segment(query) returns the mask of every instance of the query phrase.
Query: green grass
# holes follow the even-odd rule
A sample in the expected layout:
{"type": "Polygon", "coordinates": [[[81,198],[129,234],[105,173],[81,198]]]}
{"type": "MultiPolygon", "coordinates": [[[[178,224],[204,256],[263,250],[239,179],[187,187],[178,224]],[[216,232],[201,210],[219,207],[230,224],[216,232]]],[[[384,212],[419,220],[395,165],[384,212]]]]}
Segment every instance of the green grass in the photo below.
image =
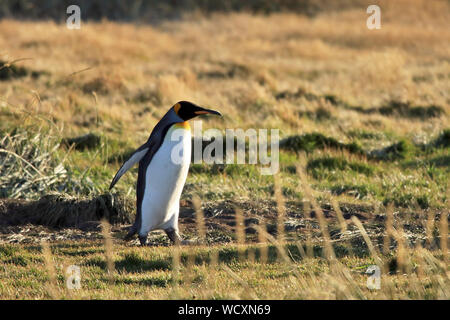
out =
{"type": "Polygon", "coordinates": [[[368,164],[355,161],[349,161],[343,158],[335,157],[323,157],[315,159],[309,160],[307,164],[306,169],[315,179],[337,179],[334,175],[335,171],[344,171],[347,173],[351,171],[358,174],[362,174],[368,176],[373,175],[375,170],[374,167],[368,164]]]}
{"type": "Polygon", "coordinates": [[[362,153],[361,147],[357,144],[353,142],[348,144],[339,142],[335,139],[330,137],[327,137],[319,133],[313,133],[309,134],[305,134],[300,136],[292,136],[280,141],[280,148],[290,151],[299,152],[303,151],[307,152],[311,152],[317,149],[321,149],[330,148],[344,150],[348,151],[348,152],[357,154],[362,153]]]}
{"type": "MultiPolygon", "coordinates": [[[[77,243],[59,243],[51,246],[51,256],[55,269],[55,282],[50,282],[50,270],[44,262],[41,251],[32,246],[0,245],[2,268],[0,268],[0,297],[4,299],[13,299],[18,293],[22,298],[31,299],[59,298],[106,299],[126,298],[137,299],[163,299],[175,297],[185,299],[220,299],[241,298],[284,299],[311,298],[322,295],[328,287],[328,297],[383,298],[404,297],[408,289],[407,285],[397,273],[396,257],[385,256],[386,266],[392,273],[382,279],[386,289],[379,291],[369,290],[366,286],[367,275],[362,274],[368,266],[376,263],[365,248],[359,255],[350,255],[346,246],[334,245],[339,265],[334,267],[323,256],[322,248],[316,245],[309,250],[304,244],[301,252],[294,242],[285,246],[289,261],[280,260],[279,250],[273,245],[268,246],[268,259],[263,263],[261,253],[262,245],[249,245],[245,247],[243,256],[239,256],[237,248],[233,245],[206,247],[182,248],[178,268],[174,268],[174,248],[160,247],[144,248],[128,246],[115,242],[113,254],[114,272],[108,275],[106,267],[106,258],[102,243],[77,243]],[[81,267],[81,289],[70,290],[65,287],[66,276],[65,271],[68,266],[74,264],[81,267]],[[338,291],[326,280],[331,269],[336,267],[348,274],[341,279],[336,273],[334,282],[340,283],[341,287],[338,291]],[[212,264],[212,258],[215,254],[218,258],[218,264],[212,264]],[[310,257],[303,257],[302,252],[310,252],[314,255],[310,257]]],[[[427,286],[427,281],[415,280],[421,289],[411,297],[433,299],[440,297],[438,285],[427,286]]],[[[440,271],[427,265],[425,271],[430,279],[438,279],[440,271]]],[[[437,259],[431,255],[428,259],[437,259]]]]}

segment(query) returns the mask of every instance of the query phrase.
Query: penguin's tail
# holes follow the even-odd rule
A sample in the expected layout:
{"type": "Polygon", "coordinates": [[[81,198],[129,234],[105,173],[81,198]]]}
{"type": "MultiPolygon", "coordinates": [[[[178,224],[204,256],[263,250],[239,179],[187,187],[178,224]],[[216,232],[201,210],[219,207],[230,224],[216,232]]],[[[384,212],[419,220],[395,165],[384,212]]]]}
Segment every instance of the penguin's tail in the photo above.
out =
{"type": "Polygon", "coordinates": [[[124,238],[125,241],[130,241],[137,232],[137,229],[135,225],[132,225],[129,230],[127,234],[124,238]]]}

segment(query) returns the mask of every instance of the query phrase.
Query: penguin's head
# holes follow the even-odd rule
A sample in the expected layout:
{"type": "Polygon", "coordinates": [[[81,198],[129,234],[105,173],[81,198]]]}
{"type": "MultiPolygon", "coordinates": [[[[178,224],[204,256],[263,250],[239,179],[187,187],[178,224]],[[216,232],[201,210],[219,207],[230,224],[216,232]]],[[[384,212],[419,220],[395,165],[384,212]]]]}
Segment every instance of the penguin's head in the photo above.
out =
{"type": "Polygon", "coordinates": [[[189,120],[197,116],[205,114],[213,114],[221,116],[221,114],[217,111],[212,110],[203,108],[193,103],[186,101],[180,101],[174,105],[173,108],[175,112],[179,117],[185,121],[189,120]]]}

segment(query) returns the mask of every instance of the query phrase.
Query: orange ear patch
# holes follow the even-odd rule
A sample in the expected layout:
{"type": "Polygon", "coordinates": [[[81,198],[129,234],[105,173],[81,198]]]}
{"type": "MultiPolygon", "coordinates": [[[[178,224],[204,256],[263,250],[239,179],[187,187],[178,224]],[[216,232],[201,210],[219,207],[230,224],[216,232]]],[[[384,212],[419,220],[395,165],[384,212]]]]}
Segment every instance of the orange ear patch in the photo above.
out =
{"type": "Polygon", "coordinates": [[[173,106],[173,107],[176,114],[178,115],[178,111],[179,111],[181,107],[182,106],[178,103],[173,106]]]}

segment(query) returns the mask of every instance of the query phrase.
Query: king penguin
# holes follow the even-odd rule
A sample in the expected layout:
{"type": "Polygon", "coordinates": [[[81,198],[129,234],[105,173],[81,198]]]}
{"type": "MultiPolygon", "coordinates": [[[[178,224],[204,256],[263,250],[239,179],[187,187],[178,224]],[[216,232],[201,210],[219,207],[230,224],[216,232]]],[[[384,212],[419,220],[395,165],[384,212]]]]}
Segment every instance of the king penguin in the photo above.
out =
{"type": "Polygon", "coordinates": [[[122,175],[136,163],[139,161],[137,185],[136,218],[124,240],[130,240],[134,234],[138,234],[141,245],[145,245],[148,233],[154,230],[163,229],[173,243],[182,242],[178,229],[179,204],[181,195],[187,176],[191,159],[191,135],[190,126],[187,121],[199,115],[208,114],[222,115],[219,112],[201,107],[187,101],[181,101],[172,106],[153,129],[147,142],[137,149],[123,164],[114,177],[110,185],[111,190],[122,175]]]}

